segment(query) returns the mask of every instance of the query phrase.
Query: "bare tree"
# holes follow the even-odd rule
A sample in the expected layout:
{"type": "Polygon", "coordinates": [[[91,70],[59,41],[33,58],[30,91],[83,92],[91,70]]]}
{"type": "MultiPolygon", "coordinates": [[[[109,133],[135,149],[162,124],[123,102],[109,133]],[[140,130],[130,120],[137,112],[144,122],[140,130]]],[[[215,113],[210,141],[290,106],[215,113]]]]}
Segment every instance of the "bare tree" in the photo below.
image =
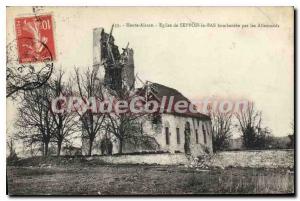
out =
{"type": "MultiPolygon", "coordinates": [[[[94,97],[98,99],[103,100],[103,88],[102,83],[98,80],[96,76],[96,72],[89,69],[82,75],[80,74],[78,69],[75,69],[75,77],[77,84],[78,92],[80,96],[83,101],[86,101],[92,97],[94,97]]],[[[102,128],[105,117],[105,114],[99,113],[95,113],[90,110],[88,110],[83,113],[82,114],[79,110],[77,113],[79,115],[83,132],[82,137],[83,139],[87,139],[89,144],[88,153],[89,157],[92,153],[92,149],[94,141],[101,128],[102,128]]]]}
{"type": "Polygon", "coordinates": [[[17,156],[15,144],[15,139],[13,137],[9,137],[7,140],[7,147],[9,151],[9,154],[7,158],[9,160],[14,160],[18,158],[17,156]]]}
{"type": "Polygon", "coordinates": [[[107,128],[109,132],[110,132],[118,139],[119,145],[118,154],[122,154],[123,150],[123,146],[125,141],[129,142],[136,144],[140,142],[142,141],[140,140],[146,140],[145,138],[147,135],[142,131],[141,116],[139,115],[134,115],[130,113],[124,113],[120,114],[116,113],[110,113],[108,116],[107,128]]]}
{"type": "Polygon", "coordinates": [[[263,127],[262,124],[262,112],[256,110],[253,103],[249,103],[247,108],[243,111],[236,113],[236,117],[239,123],[239,127],[242,133],[243,143],[244,147],[250,149],[258,149],[267,148],[271,140],[271,132],[268,127],[263,127]]]}
{"type": "Polygon", "coordinates": [[[292,131],[289,135],[288,133],[288,135],[290,142],[288,142],[287,146],[290,148],[294,149],[295,143],[294,137],[294,133],[295,127],[294,126],[294,122],[292,122],[290,123],[290,127],[292,131]]]}
{"type": "MultiPolygon", "coordinates": [[[[116,111],[108,114],[108,119],[106,122],[107,128],[118,140],[119,144],[119,148],[118,153],[121,154],[123,153],[123,146],[125,141],[136,145],[141,143],[150,145],[149,147],[155,146],[155,143],[151,143],[155,139],[145,133],[142,128],[147,114],[143,112],[135,113],[128,108],[127,111],[120,112],[116,111]]],[[[126,102],[129,107],[133,99],[137,97],[137,96],[133,91],[129,89],[125,86],[123,86],[118,89],[109,90],[112,95],[117,99],[115,100],[126,102]]]]}
{"type": "Polygon", "coordinates": [[[23,92],[23,95],[19,104],[18,111],[18,117],[16,125],[19,128],[18,137],[24,141],[24,143],[31,147],[32,144],[41,143],[43,146],[43,155],[47,156],[48,154],[49,144],[54,134],[55,130],[55,126],[50,110],[51,105],[49,103],[50,88],[48,84],[44,84],[44,85],[37,89],[30,91],[23,92]]]}
{"type": "MultiPolygon", "coordinates": [[[[76,115],[76,114],[68,112],[56,113],[51,109],[50,111],[54,122],[55,124],[55,132],[53,138],[54,136],[53,142],[54,140],[57,144],[57,155],[59,156],[61,152],[62,144],[69,137],[77,131],[77,122],[75,121],[76,115]]],[[[51,81],[51,86],[52,94],[51,98],[55,98],[60,96],[61,95],[65,94],[65,95],[71,92],[71,88],[72,82],[70,81],[67,83],[63,82],[63,80],[64,72],[60,69],[56,75],[51,81]]],[[[57,103],[61,105],[55,105],[61,107],[62,101],[57,103]]],[[[48,100],[50,105],[52,100],[48,100]]]]}
{"type": "Polygon", "coordinates": [[[232,121],[232,113],[228,113],[214,112],[215,113],[211,113],[212,126],[213,136],[213,147],[215,151],[218,151],[226,149],[229,145],[229,141],[232,135],[231,136],[232,126],[233,128],[232,121]]]}

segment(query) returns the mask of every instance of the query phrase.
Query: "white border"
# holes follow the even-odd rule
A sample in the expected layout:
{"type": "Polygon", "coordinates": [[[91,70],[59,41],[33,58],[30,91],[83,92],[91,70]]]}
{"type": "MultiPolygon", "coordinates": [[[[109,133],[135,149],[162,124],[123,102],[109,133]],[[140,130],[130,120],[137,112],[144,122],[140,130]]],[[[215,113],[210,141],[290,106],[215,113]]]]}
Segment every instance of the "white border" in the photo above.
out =
{"type": "MultiPolygon", "coordinates": [[[[1,131],[0,144],[1,158],[0,162],[1,166],[1,173],[0,196],[1,200],[6,200],[11,199],[6,194],[6,165],[5,161],[6,155],[6,109],[6,91],[5,93],[6,80],[5,76],[6,72],[5,54],[6,34],[6,6],[30,6],[34,5],[39,6],[295,6],[296,9],[299,8],[299,1],[293,0],[222,0],[216,1],[208,0],[199,1],[193,0],[188,1],[186,0],[154,0],[150,1],[132,0],[117,0],[111,1],[95,0],[85,1],[79,0],[65,1],[43,0],[28,0],[24,1],[18,0],[5,1],[0,2],[1,5],[0,10],[0,23],[2,27],[0,34],[1,35],[0,46],[0,60],[2,68],[0,68],[0,88],[1,86],[0,95],[0,127],[1,131]]],[[[195,199],[216,200],[220,198],[197,198],[195,199]]],[[[168,199],[181,200],[186,199],[181,197],[177,198],[173,197],[168,199]]],[[[67,199],[83,199],[83,197],[78,197],[76,198],[72,197],[67,199]]],[[[272,199],[274,198],[258,198],[258,200],[272,199]]],[[[35,198],[27,198],[30,199],[41,200],[44,198],[35,198]]],[[[298,184],[296,192],[299,193],[299,186],[298,184]]],[[[297,20],[297,27],[299,27],[299,20],[297,20]]],[[[297,72],[297,76],[299,79],[299,69],[297,72]]],[[[297,94],[299,94],[299,87],[297,87],[297,94]]],[[[296,55],[299,59],[299,50],[296,55]]],[[[299,125],[299,119],[298,117],[297,128],[299,125]]],[[[131,198],[124,198],[130,201],[131,198]]],[[[160,198],[149,198],[152,199],[162,199],[160,198]]],[[[299,153],[296,160],[299,159],[299,153]]],[[[117,198],[108,198],[112,200],[117,198]]],[[[67,198],[56,198],[59,199],[65,199],[67,198]]],[[[297,141],[299,141],[299,137],[297,137],[297,141]]],[[[100,199],[95,197],[92,199],[100,199]]],[[[233,197],[228,198],[233,200],[233,197]]],[[[299,112],[299,106],[297,112],[299,112]]],[[[144,197],[140,199],[145,199],[144,197]]]]}
{"type": "Polygon", "coordinates": [[[12,0],[8,1],[7,0],[5,5],[10,6],[33,6],[31,5],[48,6],[291,6],[296,4],[296,0],[242,0],[244,1],[236,0],[214,0],[216,1],[208,0],[201,0],[203,1],[195,0],[163,0],[165,1],[159,0],[145,1],[139,0],[116,0],[112,1],[104,0],[93,0],[83,1],[81,0],[63,1],[35,0],[19,1],[21,0],[12,0]]]}

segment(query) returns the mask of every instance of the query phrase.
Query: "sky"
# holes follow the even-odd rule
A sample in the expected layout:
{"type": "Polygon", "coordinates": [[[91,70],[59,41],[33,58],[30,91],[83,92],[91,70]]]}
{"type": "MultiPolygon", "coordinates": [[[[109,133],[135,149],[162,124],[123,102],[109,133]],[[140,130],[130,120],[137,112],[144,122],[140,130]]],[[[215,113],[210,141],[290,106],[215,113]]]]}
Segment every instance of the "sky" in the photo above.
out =
{"type": "MultiPolygon", "coordinates": [[[[54,63],[55,67],[62,67],[68,74],[72,73],[75,66],[83,70],[92,66],[93,58],[93,28],[102,27],[109,33],[112,23],[123,25],[114,29],[115,44],[122,48],[129,42],[129,47],[134,49],[135,72],[141,79],[156,82],[176,89],[189,98],[193,100],[216,97],[223,99],[234,100],[244,99],[253,101],[258,109],[262,111],[264,125],[269,127],[275,136],[285,136],[290,133],[294,114],[294,90],[293,9],[288,7],[279,7],[275,8],[265,7],[258,8],[250,7],[221,8],[217,7],[187,7],[183,8],[175,7],[151,7],[147,8],[135,7],[122,8],[118,7],[83,7],[79,8],[71,7],[44,7],[38,9],[37,15],[42,14],[51,14],[53,19],[56,59],[54,63]],[[168,27],[162,28],[159,23],[177,24],[190,22],[202,23],[200,24],[240,25],[240,27],[168,27]],[[125,23],[138,24],[142,23],[156,25],[153,27],[127,27],[125,23]],[[275,27],[258,27],[257,24],[276,25],[275,27]],[[257,26],[250,28],[250,23],[257,26]]],[[[14,18],[33,15],[32,7],[8,7],[7,12],[7,43],[15,39],[14,18]]],[[[13,128],[17,104],[7,98],[7,129],[13,128]]]]}

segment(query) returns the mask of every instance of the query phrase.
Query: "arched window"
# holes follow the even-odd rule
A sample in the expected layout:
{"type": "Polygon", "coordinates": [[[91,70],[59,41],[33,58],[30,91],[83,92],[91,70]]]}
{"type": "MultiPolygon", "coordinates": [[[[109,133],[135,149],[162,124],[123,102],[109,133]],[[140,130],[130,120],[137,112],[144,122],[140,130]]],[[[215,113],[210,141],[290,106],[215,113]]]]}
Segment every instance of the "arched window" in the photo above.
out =
{"type": "Polygon", "coordinates": [[[207,142],[206,136],[206,132],[205,127],[203,122],[202,127],[203,134],[204,140],[205,145],[207,142]]]}
{"type": "Polygon", "coordinates": [[[191,153],[190,148],[190,137],[191,133],[190,124],[189,122],[186,122],[185,126],[184,135],[185,142],[184,143],[184,147],[185,153],[189,154],[191,153]]]}
{"type": "Polygon", "coordinates": [[[177,142],[177,144],[180,144],[180,132],[179,128],[176,128],[177,142]]]}
{"type": "Polygon", "coordinates": [[[207,122],[206,125],[207,134],[210,135],[210,130],[209,126],[210,126],[209,122],[207,122]]]}
{"type": "Polygon", "coordinates": [[[171,144],[170,143],[170,139],[169,126],[170,128],[169,122],[165,121],[167,122],[164,122],[165,130],[166,144],[167,145],[171,144]]]}
{"type": "Polygon", "coordinates": [[[165,132],[166,140],[166,144],[169,145],[170,143],[169,131],[169,127],[165,127],[165,132]]]}

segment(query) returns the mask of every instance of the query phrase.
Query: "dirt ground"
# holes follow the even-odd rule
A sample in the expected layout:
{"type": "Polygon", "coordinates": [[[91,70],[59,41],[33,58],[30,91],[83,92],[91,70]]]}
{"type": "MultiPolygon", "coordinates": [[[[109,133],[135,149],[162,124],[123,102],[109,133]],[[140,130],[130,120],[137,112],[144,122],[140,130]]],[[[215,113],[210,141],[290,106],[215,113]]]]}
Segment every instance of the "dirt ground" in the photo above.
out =
{"type": "Polygon", "coordinates": [[[27,167],[7,166],[7,173],[8,191],[9,195],[129,195],[142,194],[146,195],[175,194],[238,194],[242,193],[251,194],[269,193],[290,194],[294,192],[294,174],[293,170],[285,169],[268,169],[238,168],[218,169],[204,170],[179,166],[130,165],[119,165],[67,166],[40,167],[27,167]]]}

